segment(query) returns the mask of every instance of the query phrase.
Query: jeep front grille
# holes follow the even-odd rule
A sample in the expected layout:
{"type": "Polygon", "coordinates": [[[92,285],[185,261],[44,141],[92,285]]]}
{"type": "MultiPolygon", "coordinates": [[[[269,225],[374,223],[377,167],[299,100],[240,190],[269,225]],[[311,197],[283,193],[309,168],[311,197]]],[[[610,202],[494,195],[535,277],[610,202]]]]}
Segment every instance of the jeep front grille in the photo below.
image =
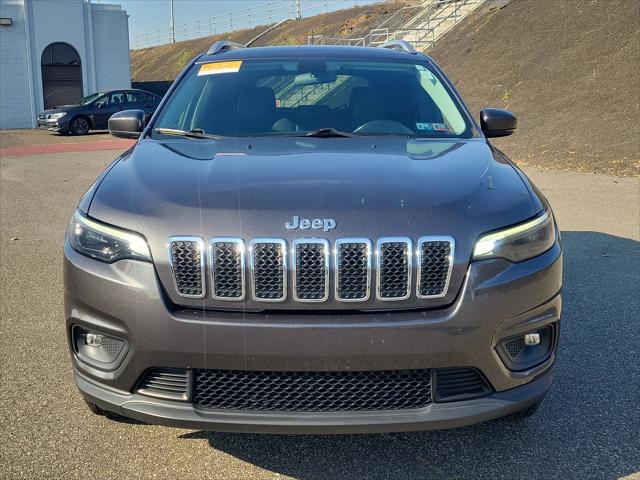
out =
{"type": "Polygon", "coordinates": [[[178,293],[182,296],[189,298],[202,298],[205,294],[205,269],[203,241],[197,237],[171,237],[169,240],[169,256],[170,262],[173,272],[175,286],[178,293]]]}
{"type": "Polygon", "coordinates": [[[255,300],[271,302],[284,300],[287,292],[286,271],[286,245],[283,239],[254,239],[251,243],[251,261],[253,297],[255,300]]]}
{"type": "Polygon", "coordinates": [[[328,296],[329,252],[328,241],[321,239],[299,239],[294,241],[293,246],[293,281],[294,299],[303,302],[321,302],[327,300],[328,296]]]}
{"type": "Polygon", "coordinates": [[[417,294],[419,298],[435,298],[445,296],[452,267],[452,261],[451,257],[454,245],[454,240],[450,237],[420,238],[418,247],[420,260],[418,267],[417,282],[417,294]]]}
{"type": "Polygon", "coordinates": [[[410,294],[411,282],[412,256],[413,256],[411,239],[396,237],[379,239],[377,248],[378,260],[377,270],[378,274],[377,280],[378,294],[378,298],[382,300],[403,300],[408,298],[410,294]]]}
{"type": "Polygon", "coordinates": [[[241,239],[231,238],[213,238],[211,242],[213,297],[217,299],[226,300],[242,300],[244,297],[244,244],[241,239]]]}
{"type": "Polygon", "coordinates": [[[453,237],[421,237],[414,252],[412,239],[404,237],[385,237],[378,240],[374,249],[370,240],[365,238],[348,238],[336,240],[333,250],[326,239],[306,238],[294,240],[289,250],[285,239],[269,238],[252,239],[247,250],[243,239],[223,237],[210,240],[209,258],[205,261],[204,242],[199,237],[171,237],[169,241],[169,256],[176,290],[179,295],[191,298],[203,298],[208,290],[213,299],[227,301],[242,301],[248,288],[253,300],[259,302],[282,302],[286,300],[289,288],[295,302],[323,302],[328,300],[331,272],[335,300],[343,302],[365,302],[371,298],[371,290],[375,288],[375,298],[382,301],[405,300],[413,293],[418,298],[440,298],[447,294],[453,266],[455,245],[453,237]],[[205,262],[208,267],[209,275],[205,276],[205,262]],[[211,280],[211,286],[207,289],[206,280],[211,280]],[[247,261],[249,274],[245,275],[247,261]]]}
{"type": "Polygon", "coordinates": [[[345,301],[362,301],[367,300],[370,294],[371,272],[371,242],[367,239],[341,239],[336,242],[335,266],[336,280],[336,288],[335,295],[338,300],[345,301]]]}

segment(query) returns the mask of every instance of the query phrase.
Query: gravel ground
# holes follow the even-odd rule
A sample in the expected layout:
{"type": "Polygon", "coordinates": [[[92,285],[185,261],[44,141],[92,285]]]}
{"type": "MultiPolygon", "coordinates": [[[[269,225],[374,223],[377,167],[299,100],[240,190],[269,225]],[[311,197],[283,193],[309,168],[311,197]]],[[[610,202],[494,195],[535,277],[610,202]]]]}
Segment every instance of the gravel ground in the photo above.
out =
{"type": "Polygon", "coordinates": [[[1,241],[0,404],[0,478],[182,478],[254,479],[279,478],[319,479],[348,478],[398,479],[421,478],[560,478],[640,478],[638,351],[640,307],[640,185],[637,179],[565,172],[527,171],[553,203],[563,234],[566,256],[565,305],[555,385],[536,416],[521,422],[498,421],[451,431],[353,436],[280,436],[212,433],[113,422],[90,414],[73,384],[64,333],[62,313],[62,244],[65,227],[78,199],[98,173],[113,159],[114,151],[1,158],[0,211],[1,241]]]}

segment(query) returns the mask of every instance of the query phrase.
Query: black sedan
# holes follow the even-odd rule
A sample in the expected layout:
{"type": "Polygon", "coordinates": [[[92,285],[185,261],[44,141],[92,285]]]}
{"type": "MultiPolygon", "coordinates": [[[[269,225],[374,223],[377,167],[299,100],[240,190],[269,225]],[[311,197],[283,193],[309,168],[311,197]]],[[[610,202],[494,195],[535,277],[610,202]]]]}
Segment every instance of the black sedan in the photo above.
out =
{"type": "Polygon", "coordinates": [[[46,110],[37,115],[37,126],[63,134],[83,135],[92,130],[106,129],[108,120],[113,114],[119,111],[131,109],[143,110],[147,119],[151,116],[157,107],[162,97],[146,91],[134,89],[116,90],[98,92],[83,98],[77,105],[65,105],[46,110]]]}

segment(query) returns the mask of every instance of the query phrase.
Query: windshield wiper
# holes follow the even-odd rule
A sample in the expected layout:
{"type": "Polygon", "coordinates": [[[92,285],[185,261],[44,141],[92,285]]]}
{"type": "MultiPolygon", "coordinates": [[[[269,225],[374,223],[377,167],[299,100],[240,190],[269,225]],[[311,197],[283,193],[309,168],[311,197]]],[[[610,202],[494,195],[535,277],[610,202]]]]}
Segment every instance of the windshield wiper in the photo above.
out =
{"type": "Polygon", "coordinates": [[[171,135],[182,136],[191,138],[206,139],[217,139],[217,136],[205,133],[204,130],[197,128],[189,131],[177,129],[165,128],[157,128],[153,131],[158,134],[171,135]]]}
{"type": "Polygon", "coordinates": [[[353,137],[353,135],[349,133],[340,131],[332,128],[321,128],[307,133],[303,136],[310,137],[324,138],[343,137],[353,137]]]}

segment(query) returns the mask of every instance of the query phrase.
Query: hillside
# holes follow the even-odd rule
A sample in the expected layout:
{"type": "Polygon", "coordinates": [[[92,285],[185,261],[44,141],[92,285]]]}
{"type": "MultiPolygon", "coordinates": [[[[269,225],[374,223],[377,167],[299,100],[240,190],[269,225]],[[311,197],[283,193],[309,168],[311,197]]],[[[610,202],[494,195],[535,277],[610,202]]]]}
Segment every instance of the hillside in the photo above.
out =
{"type": "MultiPolygon", "coordinates": [[[[384,2],[335,11],[288,22],[258,40],[254,45],[283,45],[306,44],[309,35],[341,36],[353,38],[363,36],[387,17],[405,5],[404,1],[391,0],[384,2]]],[[[263,25],[253,28],[148,48],[131,51],[131,69],[132,79],[137,82],[168,80],[173,80],[182,69],[194,56],[207,50],[213,42],[222,39],[245,43],[269,27],[263,25]]]]}
{"type": "Polygon", "coordinates": [[[508,2],[490,2],[468,17],[439,41],[430,52],[451,78],[476,116],[482,106],[507,107],[519,116],[519,129],[513,136],[496,140],[495,144],[520,164],[533,164],[542,168],[565,169],[627,175],[640,175],[640,2],[633,0],[514,0],[508,2]]]}
{"type": "MultiPolygon", "coordinates": [[[[640,9],[640,1],[634,0],[489,0],[443,37],[429,53],[435,58],[459,89],[476,117],[484,105],[511,109],[519,117],[519,129],[513,136],[495,140],[495,144],[521,165],[534,165],[542,168],[585,171],[621,175],[640,175],[640,9]]],[[[405,3],[392,0],[384,3],[342,10],[290,22],[259,40],[255,45],[278,44],[305,44],[309,34],[352,37],[362,36],[405,3]]],[[[188,61],[221,37],[244,43],[266,28],[260,27],[145,49],[131,51],[132,74],[135,81],[172,80],[188,61]]]]}

